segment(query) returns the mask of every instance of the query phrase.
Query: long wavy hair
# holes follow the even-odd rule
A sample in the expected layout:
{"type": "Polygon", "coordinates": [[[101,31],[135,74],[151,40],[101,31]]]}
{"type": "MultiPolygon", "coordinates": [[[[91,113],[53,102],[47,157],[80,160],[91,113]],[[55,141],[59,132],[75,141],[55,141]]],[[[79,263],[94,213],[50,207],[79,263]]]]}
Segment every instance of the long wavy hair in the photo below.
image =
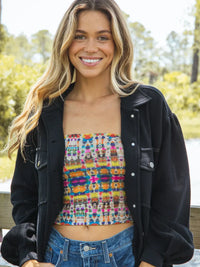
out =
{"type": "Polygon", "coordinates": [[[52,52],[49,64],[45,72],[38,82],[34,85],[27,96],[23,110],[19,116],[15,118],[11,126],[10,131],[8,145],[8,153],[9,158],[13,152],[20,147],[22,154],[26,141],[27,135],[37,126],[42,110],[44,100],[48,100],[50,104],[53,99],[62,95],[73,81],[75,76],[75,70],[69,59],[68,50],[74,38],[77,26],[78,16],[81,11],[90,10],[99,11],[104,13],[110,21],[111,30],[115,46],[115,51],[113,60],[111,64],[111,81],[112,89],[121,96],[125,96],[132,93],[128,89],[134,83],[131,76],[133,56],[133,49],[132,42],[129,31],[122,12],[114,0],[75,0],[68,9],[64,15],[59,26],[53,42],[52,52]]]}

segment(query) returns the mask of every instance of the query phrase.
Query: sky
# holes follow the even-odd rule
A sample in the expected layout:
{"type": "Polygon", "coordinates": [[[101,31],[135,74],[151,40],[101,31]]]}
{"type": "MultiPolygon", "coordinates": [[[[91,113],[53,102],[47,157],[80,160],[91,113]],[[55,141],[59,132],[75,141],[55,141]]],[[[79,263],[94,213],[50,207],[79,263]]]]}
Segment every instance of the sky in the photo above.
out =
{"type": "MultiPolygon", "coordinates": [[[[123,11],[130,15],[130,21],[134,22],[137,21],[143,24],[146,29],[150,31],[152,36],[160,46],[164,45],[167,35],[173,30],[180,33],[183,31],[185,24],[185,20],[193,24],[193,20],[189,15],[196,0],[116,0],[117,3],[123,11]]],[[[40,30],[45,29],[49,30],[54,35],[61,19],[69,5],[71,4],[72,0],[59,0],[55,1],[49,0],[2,0],[2,23],[7,26],[9,33],[16,35],[23,33],[29,37],[30,36],[40,30]]]]}

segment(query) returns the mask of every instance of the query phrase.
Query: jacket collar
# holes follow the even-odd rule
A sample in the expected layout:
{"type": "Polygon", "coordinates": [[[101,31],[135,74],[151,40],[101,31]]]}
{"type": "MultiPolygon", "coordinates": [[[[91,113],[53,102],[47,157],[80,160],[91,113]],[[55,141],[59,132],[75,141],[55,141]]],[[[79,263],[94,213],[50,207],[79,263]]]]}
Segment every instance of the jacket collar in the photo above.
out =
{"type": "MultiPolygon", "coordinates": [[[[132,110],[137,107],[138,107],[150,101],[151,99],[151,97],[145,94],[143,90],[142,91],[143,85],[139,85],[133,94],[129,95],[130,96],[121,97],[121,107],[124,109],[128,110],[132,110]]],[[[58,108],[62,110],[63,110],[64,99],[73,89],[74,84],[71,84],[69,88],[60,96],[54,99],[51,104],[46,106],[44,104],[43,112],[48,112],[52,110],[54,110],[58,108]]],[[[132,88],[130,87],[129,89],[131,90],[132,88]]]]}
{"type": "MultiPolygon", "coordinates": [[[[128,110],[131,110],[144,104],[150,101],[151,99],[151,97],[145,94],[143,90],[142,91],[143,85],[139,85],[134,92],[134,93],[128,96],[124,97],[121,98],[121,103],[122,107],[128,110]]],[[[131,88],[131,86],[129,90],[133,89],[131,88]]]]}

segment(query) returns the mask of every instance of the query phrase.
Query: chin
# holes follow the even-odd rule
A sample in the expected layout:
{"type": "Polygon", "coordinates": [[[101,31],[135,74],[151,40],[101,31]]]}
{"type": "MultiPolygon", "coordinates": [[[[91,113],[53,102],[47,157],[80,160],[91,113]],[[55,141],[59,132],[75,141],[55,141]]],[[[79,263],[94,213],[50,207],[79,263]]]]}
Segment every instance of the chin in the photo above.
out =
{"type": "Polygon", "coordinates": [[[80,77],[89,79],[92,78],[96,78],[101,77],[101,74],[90,73],[86,72],[88,73],[80,73],[80,77]]]}

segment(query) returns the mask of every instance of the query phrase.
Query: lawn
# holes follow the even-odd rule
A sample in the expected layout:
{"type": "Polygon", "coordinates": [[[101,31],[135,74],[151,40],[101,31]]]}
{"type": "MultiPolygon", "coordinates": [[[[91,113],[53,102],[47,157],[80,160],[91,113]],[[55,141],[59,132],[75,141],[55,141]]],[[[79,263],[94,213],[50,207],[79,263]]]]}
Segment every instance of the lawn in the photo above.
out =
{"type": "Polygon", "coordinates": [[[200,118],[196,117],[194,118],[187,118],[181,119],[179,120],[183,131],[184,138],[187,139],[193,139],[197,138],[200,139],[200,118]]]}
{"type": "Polygon", "coordinates": [[[0,158],[0,182],[2,182],[6,180],[11,178],[13,175],[14,168],[15,164],[15,160],[16,156],[14,155],[12,156],[12,160],[9,159],[6,154],[5,155],[1,155],[0,158]]]}

